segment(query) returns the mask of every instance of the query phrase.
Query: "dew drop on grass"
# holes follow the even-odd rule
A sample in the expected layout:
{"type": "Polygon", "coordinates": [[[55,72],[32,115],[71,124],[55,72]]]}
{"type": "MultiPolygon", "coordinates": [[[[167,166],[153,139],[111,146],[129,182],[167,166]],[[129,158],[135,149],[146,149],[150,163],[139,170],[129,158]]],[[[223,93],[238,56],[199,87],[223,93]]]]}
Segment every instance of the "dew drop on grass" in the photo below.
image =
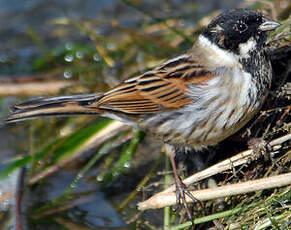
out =
{"type": "Polygon", "coordinates": [[[126,168],[130,168],[130,166],[131,166],[129,162],[128,162],[124,164],[125,169],[126,168]]]}
{"type": "Polygon", "coordinates": [[[99,182],[102,182],[104,178],[103,176],[97,176],[96,180],[99,182]]]}
{"type": "Polygon", "coordinates": [[[64,57],[64,58],[66,62],[72,62],[74,60],[74,56],[71,54],[69,54],[64,57]]]}
{"type": "Polygon", "coordinates": [[[76,57],[79,59],[83,59],[84,57],[84,53],[80,51],[77,51],[76,53],[76,57]]]}
{"type": "Polygon", "coordinates": [[[97,53],[93,55],[93,60],[97,62],[100,61],[100,57],[97,53]]]}
{"type": "Polygon", "coordinates": [[[65,79],[66,78],[67,79],[72,78],[72,74],[73,75],[71,71],[64,71],[63,75],[65,79]]]}

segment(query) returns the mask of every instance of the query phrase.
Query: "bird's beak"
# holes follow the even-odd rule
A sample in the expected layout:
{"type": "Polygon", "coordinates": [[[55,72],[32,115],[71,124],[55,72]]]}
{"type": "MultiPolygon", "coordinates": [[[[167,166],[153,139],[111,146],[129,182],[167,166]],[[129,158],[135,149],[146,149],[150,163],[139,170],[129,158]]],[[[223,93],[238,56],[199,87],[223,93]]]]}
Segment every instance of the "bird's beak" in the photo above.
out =
{"type": "Polygon", "coordinates": [[[259,29],[262,31],[270,31],[275,29],[281,25],[281,24],[275,21],[264,17],[263,19],[263,23],[259,26],[259,29]]]}

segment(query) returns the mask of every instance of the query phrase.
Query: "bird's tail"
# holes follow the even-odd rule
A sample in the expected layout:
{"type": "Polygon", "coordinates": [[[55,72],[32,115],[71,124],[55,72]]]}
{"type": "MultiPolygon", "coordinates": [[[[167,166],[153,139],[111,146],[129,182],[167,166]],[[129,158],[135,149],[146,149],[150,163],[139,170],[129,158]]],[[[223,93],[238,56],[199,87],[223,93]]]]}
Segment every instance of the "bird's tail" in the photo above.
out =
{"type": "Polygon", "coordinates": [[[49,98],[40,98],[28,101],[21,104],[15,105],[11,108],[11,113],[6,119],[6,123],[11,123],[43,116],[64,115],[94,114],[99,114],[103,112],[97,106],[93,107],[92,103],[96,102],[103,94],[88,94],[86,95],[81,95],[65,96],[49,98]]]}

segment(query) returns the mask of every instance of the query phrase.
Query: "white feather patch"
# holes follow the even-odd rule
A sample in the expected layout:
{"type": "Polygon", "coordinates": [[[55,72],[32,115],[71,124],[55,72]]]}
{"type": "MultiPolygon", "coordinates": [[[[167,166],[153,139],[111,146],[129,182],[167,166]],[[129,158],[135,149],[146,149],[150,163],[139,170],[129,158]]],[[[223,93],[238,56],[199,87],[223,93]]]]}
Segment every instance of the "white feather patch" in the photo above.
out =
{"type": "Polygon", "coordinates": [[[239,59],[238,55],[234,54],[223,49],[219,47],[215,44],[210,41],[209,39],[202,35],[200,35],[198,39],[198,41],[199,45],[203,47],[205,49],[206,53],[208,53],[212,54],[207,57],[211,62],[216,64],[218,66],[224,66],[233,67],[238,65],[238,61],[239,59]]]}
{"type": "Polygon", "coordinates": [[[248,41],[239,45],[240,54],[242,55],[246,55],[251,51],[255,49],[257,44],[255,40],[252,38],[251,37],[248,41]]]}

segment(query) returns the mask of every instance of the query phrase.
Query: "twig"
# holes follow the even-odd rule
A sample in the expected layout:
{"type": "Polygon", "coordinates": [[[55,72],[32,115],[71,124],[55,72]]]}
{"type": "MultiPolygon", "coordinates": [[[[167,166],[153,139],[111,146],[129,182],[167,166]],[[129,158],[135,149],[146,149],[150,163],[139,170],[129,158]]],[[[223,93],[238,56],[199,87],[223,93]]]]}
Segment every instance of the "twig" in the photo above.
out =
{"type": "MultiPolygon", "coordinates": [[[[253,153],[253,152],[254,151],[251,149],[244,151],[230,158],[216,164],[206,169],[196,173],[193,175],[183,180],[184,185],[189,185],[195,182],[197,182],[204,179],[222,172],[233,168],[234,167],[247,163],[251,157],[253,153]]],[[[284,136],[273,140],[269,143],[270,146],[277,150],[283,142],[285,142],[291,139],[291,134],[288,134],[284,136]]],[[[159,193],[154,196],[155,197],[164,196],[164,194],[170,195],[168,194],[174,191],[175,191],[175,186],[172,186],[167,189],[159,193]]],[[[144,204],[148,205],[147,203],[152,201],[150,201],[153,197],[152,197],[147,200],[138,204],[139,208],[144,206],[144,204]]],[[[196,193],[194,196],[196,197],[196,193]]],[[[198,197],[196,198],[200,200],[198,197]]],[[[159,198],[154,198],[157,199],[159,198]]]]}
{"type": "MultiPolygon", "coordinates": [[[[206,169],[196,173],[189,177],[183,180],[184,185],[189,185],[209,177],[225,171],[246,163],[249,162],[249,158],[251,157],[253,153],[253,149],[250,149],[245,151],[241,152],[234,156],[216,164],[206,169]]],[[[288,135],[275,139],[268,144],[273,147],[274,147],[281,144],[286,141],[291,139],[291,134],[286,134],[288,135]]],[[[166,193],[171,192],[175,190],[175,186],[172,186],[167,189],[161,192],[162,193],[166,193]]],[[[277,146],[276,149],[278,149],[277,146]]]]}
{"type": "Polygon", "coordinates": [[[273,147],[281,144],[284,142],[289,141],[287,140],[291,140],[291,133],[286,135],[273,140],[269,143],[271,147],[272,145],[273,147]]]}
{"type": "Polygon", "coordinates": [[[47,82],[36,82],[16,83],[1,83],[0,88],[0,96],[27,96],[42,95],[55,94],[59,92],[62,88],[70,86],[76,83],[74,81],[70,81],[64,80],[65,81],[59,80],[59,81],[47,82]]]}
{"type": "MultiPolygon", "coordinates": [[[[191,194],[197,199],[201,201],[209,200],[219,198],[235,195],[252,192],[260,190],[268,189],[285,186],[291,184],[291,173],[283,174],[266,178],[259,179],[240,183],[213,188],[203,189],[204,190],[191,191],[191,194]]],[[[162,208],[167,206],[176,205],[176,196],[174,192],[167,193],[163,192],[153,196],[149,199],[145,201],[138,204],[138,209],[140,210],[155,209],[162,208]]],[[[187,202],[193,202],[193,200],[187,196],[186,199],[187,202]]]]}

